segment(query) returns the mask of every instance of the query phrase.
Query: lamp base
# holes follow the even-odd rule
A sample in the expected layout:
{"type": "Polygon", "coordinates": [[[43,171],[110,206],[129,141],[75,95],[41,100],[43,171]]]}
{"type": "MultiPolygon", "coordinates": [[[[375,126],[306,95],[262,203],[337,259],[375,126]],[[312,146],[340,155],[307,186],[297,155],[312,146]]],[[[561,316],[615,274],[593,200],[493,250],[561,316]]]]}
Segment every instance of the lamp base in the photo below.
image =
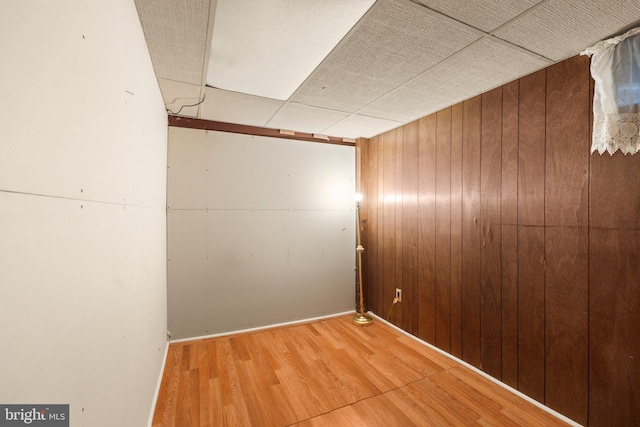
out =
{"type": "Polygon", "coordinates": [[[368,326],[372,324],[373,323],[373,319],[371,316],[359,313],[357,313],[352,319],[352,323],[357,326],[368,326]]]}

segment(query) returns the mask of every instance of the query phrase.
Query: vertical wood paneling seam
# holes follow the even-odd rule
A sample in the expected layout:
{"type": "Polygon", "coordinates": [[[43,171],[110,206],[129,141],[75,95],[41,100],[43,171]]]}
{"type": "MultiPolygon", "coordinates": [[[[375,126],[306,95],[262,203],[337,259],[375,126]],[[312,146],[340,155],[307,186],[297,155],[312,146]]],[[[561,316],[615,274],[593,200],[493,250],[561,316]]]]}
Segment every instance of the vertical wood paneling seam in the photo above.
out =
{"type": "MultiPolygon", "coordinates": [[[[590,295],[591,279],[590,275],[591,255],[591,240],[590,236],[591,228],[590,221],[591,215],[591,160],[592,156],[590,152],[588,161],[587,182],[588,187],[587,196],[587,385],[586,420],[586,425],[589,426],[590,406],[590,393],[591,375],[590,356],[591,352],[590,345],[590,316],[591,310],[590,301],[591,303],[590,295]]],[[[587,126],[589,130],[589,137],[587,150],[591,145],[593,129],[592,122],[593,108],[592,108],[594,92],[594,85],[589,71],[588,75],[589,83],[588,108],[590,112],[587,116],[587,126]]]]}
{"type": "Polygon", "coordinates": [[[416,280],[415,285],[417,289],[416,293],[417,299],[414,304],[414,308],[417,312],[416,317],[417,321],[415,327],[413,335],[417,337],[420,335],[420,323],[421,315],[420,317],[421,306],[420,302],[421,300],[420,295],[421,291],[420,276],[420,259],[421,255],[420,250],[421,247],[420,242],[420,219],[420,194],[421,172],[420,149],[420,118],[417,121],[417,129],[416,136],[417,140],[416,147],[417,156],[416,183],[416,255],[415,263],[416,273],[416,280]]]}
{"type": "Polygon", "coordinates": [[[377,160],[378,178],[377,195],[378,199],[377,206],[377,224],[378,228],[377,239],[377,259],[378,263],[376,269],[378,277],[377,284],[377,304],[379,312],[382,316],[385,316],[384,297],[384,271],[382,267],[384,258],[384,220],[383,222],[384,207],[384,134],[378,136],[377,147],[377,160]]]}
{"type": "MultiPolygon", "coordinates": [[[[395,206],[395,252],[396,262],[394,278],[395,278],[395,284],[394,288],[403,288],[403,284],[404,278],[402,268],[402,264],[404,253],[403,249],[404,215],[403,203],[404,199],[403,166],[403,156],[404,148],[405,126],[396,129],[395,148],[395,160],[394,164],[395,180],[394,202],[395,206]],[[398,234],[398,225],[401,227],[398,234]],[[398,208],[400,211],[400,215],[398,215],[398,208]],[[397,256],[400,252],[400,257],[397,256]],[[400,139],[400,132],[402,136],[400,139]]],[[[398,307],[397,303],[394,315],[394,323],[398,324],[398,310],[400,313],[400,328],[402,326],[404,315],[403,306],[398,307]]],[[[395,289],[394,290],[394,299],[395,297],[395,289]]]]}
{"type": "Polygon", "coordinates": [[[499,299],[500,303],[500,377],[502,381],[503,360],[502,359],[503,343],[502,336],[504,329],[502,312],[503,310],[503,274],[502,276],[503,266],[502,250],[503,242],[502,225],[503,221],[502,212],[503,195],[502,197],[503,185],[502,179],[503,173],[503,159],[502,155],[503,149],[504,110],[504,86],[501,90],[500,115],[500,195],[500,200],[498,205],[500,216],[500,225],[499,229],[500,235],[500,269],[499,267],[500,275],[500,295],[499,299]]]}
{"type": "MultiPolygon", "coordinates": [[[[500,329],[500,337],[502,337],[502,259],[492,259],[494,250],[491,229],[495,220],[494,215],[496,193],[498,195],[499,223],[499,229],[496,233],[502,246],[502,231],[501,227],[502,219],[502,147],[503,105],[504,89],[500,87],[499,105],[491,90],[492,95],[487,97],[487,116],[484,116],[484,105],[481,111],[481,138],[480,163],[481,175],[480,198],[481,202],[480,206],[482,242],[486,239],[488,243],[481,245],[481,260],[480,267],[481,289],[481,322],[487,324],[487,333],[481,326],[481,365],[483,370],[499,380],[502,380],[502,338],[495,345],[493,337],[497,325],[500,329]],[[499,172],[500,180],[500,191],[496,192],[495,185],[490,185],[492,173],[499,172]],[[494,262],[490,264],[498,264],[499,278],[492,277],[491,266],[486,262],[488,256],[494,262]],[[496,170],[493,162],[496,148],[500,155],[500,164],[496,170]],[[495,314],[499,314],[499,322],[494,321],[495,314]],[[496,363],[499,367],[498,371],[493,370],[496,363]],[[496,293],[498,304],[494,306],[496,293]],[[483,158],[488,162],[485,168],[483,158]],[[482,318],[483,314],[487,314],[486,320],[482,318]],[[499,110],[499,117],[494,116],[499,110]],[[499,137],[499,143],[494,139],[499,137]],[[483,339],[487,335],[486,341],[483,339]]],[[[482,99],[489,93],[483,94],[482,99]]]]}
{"type": "MultiPolygon", "coordinates": [[[[370,154],[371,154],[371,150],[370,138],[367,141],[367,157],[366,161],[367,167],[367,181],[366,189],[363,189],[366,193],[367,200],[365,206],[366,206],[367,224],[364,228],[367,244],[369,247],[371,232],[371,219],[373,215],[371,207],[371,196],[372,166],[370,154]]],[[[373,309],[371,298],[371,278],[369,272],[369,264],[373,261],[369,251],[367,258],[366,256],[367,265],[363,272],[367,271],[367,289],[365,293],[367,299],[365,308],[368,311],[373,309]]]]}
{"type": "MultiPolygon", "coordinates": [[[[401,164],[400,171],[396,171],[396,180],[399,172],[400,178],[399,183],[401,187],[400,196],[401,194],[400,209],[400,217],[401,221],[400,234],[402,240],[396,250],[396,269],[398,269],[398,260],[397,255],[399,247],[400,255],[399,262],[400,273],[402,276],[400,283],[396,282],[396,288],[404,289],[404,273],[403,269],[404,253],[404,200],[405,196],[404,191],[404,152],[405,124],[401,128],[403,129],[402,136],[402,149],[399,156],[396,154],[399,158],[401,164]]],[[[403,323],[404,325],[404,310],[402,310],[402,318],[399,327],[404,330],[403,323]]],[[[397,217],[398,202],[396,196],[396,215],[397,217]]],[[[396,183],[396,193],[398,193],[398,183],[396,183]]],[[[398,163],[398,157],[396,160],[396,168],[398,163]]],[[[398,271],[396,271],[396,279],[398,276],[398,271]]],[[[396,315],[396,321],[397,319],[397,313],[396,315]]]]}
{"type": "Polygon", "coordinates": [[[547,380],[546,376],[547,370],[546,371],[547,349],[547,321],[546,296],[547,288],[546,259],[547,255],[546,238],[546,209],[547,187],[547,143],[546,145],[547,137],[547,105],[548,101],[547,86],[547,79],[548,69],[544,69],[544,97],[545,95],[544,105],[545,109],[544,114],[545,119],[544,122],[544,152],[543,156],[544,162],[543,193],[543,254],[544,258],[543,281],[543,357],[543,388],[542,392],[543,402],[546,402],[546,386],[547,380]]]}
{"type": "Polygon", "coordinates": [[[516,360],[516,388],[520,391],[520,374],[520,357],[520,308],[519,304],[520,300],[520,286],[519,279],[520,275],[519,266],[519,261],[520,257],[519,250],[520,246],[519,242],[520,218],[519,214],[520,172],[520,122],[521,89],[521,78],[518,81],[518,91],[517,100],[518,112],[517,119],[518,127],[517,138],[518,142],[517,147],[517,155],[516,159],[517,164],[516,181],[516,350],[515,354],[516,360]]]}
{"type": "Polygon", "coordinates": [[[434,164],[435,170],[433,174],[434,178],[433,191],[434,204],[433,209],[434,233],[433,241],[434,245],[433,270],[433,280],[434,284],[433,288],[434,290],[433,295],[434,305],[433,303],[434,310],[433,314],[434,322],[434,327],[433,344],[436,345],[436,341],[438,328],[438,318],[437,314],[438,310],[438,283],[437,279],[438,263],[438,231],[437,206],[438,202],[437,198],[438,190],[438,127],[437,112],[434,120],[435,126],[433,133],[435,135],[434,146],[434,164]]]}
{"type": "Polygon", "coordinates": [[[380,176],[382,172],[380,168],[380,136],[376,136],[375,159],[375,178],[376,182],[375,193],[371,196],[376,198],[375,212],[376,218],[375,224],[376,226],[376,237],[375,241],[376,247],[376,251],[375,268],[372,269],[376,276],[375,301],[375,312],[380,313],[379,291],[380,287],[380,276],[379,272],[380,258],[379,254],[380,230],[380,202],[379,204],[380,196],[380,176]]]}
{"type": "Polygon", "coordinates": [[[483,312],[482,307],[483,303],[482,280],[482,257],[483,247],[482,243],[483,223],[484,220],[482,206],[482,146],[483,134],[482,130],[483,116],[483,101],[484,97],[480,95],[480,104],[479,108],[480,114],[480,133],[479,137],[480,141],[479,154],[479,175],[480,179],[479,188],[479,210],[478,212],[479,222],[481,226],[479,264],[479,274],[478,279],[480,280],[479,317],[480,348],[479,349],[480,367],[481,371],[483,366],[482,353],[482,314],[483,312]]]}
{"type": "MultiPolygon", "coordinates": [[[[389,179],[394,183],[392,188],[387,182],[384,187],[389,186],[390,192],[388,199],[393,201],[392,207],[387,207],[387,202],[385,199],[385,211],[389,210],[389,216],[394,221],[389,221],[391,225],[389,227],[386,222],[384,226],[389,228],[389,236],[391,236],[389,251],[393,253],[393,262],[388,266],[392,267],[393,274],[389,276],[390,282],[387,286],[391,285],[390,289],[392,292],[387,291],[387,295],[395,294],[395,288],[397,276],[397,249],[398,245],[397,228],[397,184],[397,151],[398,145],[397,128],[388,134],[393,136],[391,140],[393,144],[389,144],[390,148],[388,148],[390,159],[385,161],[389,163],[391,169],[389,175],[389,179]]],[[[398,309],[397,305],[392,303],[394,321],[392,323],[396,323],[398,309]]],[[[385,278],[388,274],[385,266],[385,278]]]]}
{"type": "Polygon", "coordinates": [[[449,117],[449,353],[451,353],[451,344],[452,338],[451,333],[452,329],[451,324],[452,324],[451,320],[453,311],[453,298],[451,298],[451,292],[453,288],[451,281],[451,270],[453,267],[453,263],[452,259],[453,255],[453,249],[451,246],[451,207],[453,204],[453,200],[451,196],[451,172],[453,169],[453,165],[451,162],[453,147],[453,108],[451,108],[451,113],[449,117]]]}
{"type": "MultiPolygon", "coordinates": [[[[503,177],[503,160],[502,156],[504,140],[503,130],[504,132],[504,87],[501,91],[500,116],[500,195],[500,201],[498,206],[500,215],[500,225],[499,229],[500,235],[500,248],[502,248],[504,236],[502,232],[503,214],[502,210],[503,198],[502,192],[503,188],[502,175],[503,177]]],[[[504,261],[502,257],[502,253],[500,253],[500,268],[499,270],[500,274],[499,279],[500,277],[500,334],[501,338],[504,330],[502,311],[504,310],[503,303],[503,287],[504,287],[502,271],[503,271],[503,265],[504,261]]],[[[500,367],[501,379],[503,378],[502,374],[503,366],[502,354],[503,348],[503,340],[500,339],[500,356],[501,354],[500,367]]]]}
{"type": "MultiPolygon", "coordinates": [[[[355,164],[356,172],[356,194],[362,191],[362,186],[358,179],[358,170],[361,177],[362,171],[362,156],[361,152],[362,148],[362,142],[360,142],[360,149],[356,148],[355,164]],[[360,151],[360,157],[358,160],[358,151],[360,151]]],[[[359,289],[358,267],[357,258],[357,254],[358,253],[354,252],[354,271],[355,294],[355,298],[354,305],[357,312],[359,305],[359,298],[360,294],[359,289]]],[[[355,214],[356,210],[354,212],[356,231],[360,228],[360,225],[358,219],[355,214]]],[[[363,284],[363,302],[364,300],[364,282],[363,284]]]]}
{"type": "MultiPolygon", "coordinates": [[[[401,127],[396,129],[392,132],[395,134],[395,143],[393,149],[394,153],[394,163],[393,167],[394,179],[394,190],[393,188],[394,196],[394,219],[393,223],[394,235],[394,271],[393,281],[394,299],[395,297],[395,288],[401,285],[398,282],[398,251],[401,250],[401,245],[399,241],[398,229],[402,215],[398,215],[398,208],[399,204],[398,201],[399,191],[398,173],[402,174],[398,167],[398,163],[400,142],[399,133],[401,127]]],[[[393,315],[394,319],[392,323],[398,326],[398,312],[403,308],[398,306],[398,304],[394,304],[393,315]]]]}
{"type": "MultiPolygon", "coordinates": [[[[378,232],[379,226],[379,219],[378,215],[379,211],[379,178],[380,172],[378,155],[379,157],[379,136],[375,136],[375,166],[373,163],[374,156],[372,156],[372,168],[375,168],[375,192],[371,191],[371,198],[376,197],[375,210],[375,224],[376,228],[375,235],[375,244],[376,246],[375,261],[372,256],[372,262],[375,262],[375,268],[371,267],[372,274],[376,275],[375,284],[375,307],[371,309],[378,314],[380,312],[379,307],[378,292],[379,294],[379,276],[378,271],[379,259],[378,248],[379,236],[378,232]]],[[[373,206],[370,211],[371,213],[370,217],[373,217],[373,206]]],[[[373,175],[372,177],[371,183],[373,183],[373,175]]]]}
{"type": "Polygon", "coordinates": [[[515,354],[516,362],[516,384],[519,388],[519,345],[520,339],[519,335],[520,329],[519,325],[520,323],[520,309],[519,305],[520,297],[519,292],[520,288],[519,279],[519,202],[519,182],[520,166],[519,162],[520,156],[520,97],[521,97],[520,82],[518,82],[518,91],[516,104],[518,109],[517,122],[518,130],[516,134],[517,141],[516,160],[516,224],[516,261],[515,265],[516,275],[516,310],[516,350],[515,354]]]}
{"type": "Polygon", "coordinates": [[[460,165],[460,178],[461,182],[460,187],[460,271],[460,313],[460,359],[463,359],[464,351],[464,315],[465,311],[463,307],[463,280],[462,267],[464,264],[464,252],[463,248],[464,236],[464,227],[463,223],[464,219],[464,184],[465,180],[464,167],[464,139],[465,126],[464,103],[461,103],[461,142],[460,165]]]}
{"type": "Polygon", "coordinates": [[[379,289],[378,293],[379,300],[378,304],[382,316],[385,316],[384,293],[385,284],[384,267],[384,255],[385,251],[384,236],[384,222],[385,174],[384,162],[385,158],[384,148],[386,140],[386,136],[383,135],[379,140],[378,157],[379,168],[381,172],[379,179],[379,185],[378,192],[381,196],[379,200],[379,230],[378,241],[380,242],[378,250],[379,269],[378,270],[379,278],[378,285],[379,289]]]}
{"type": "Polygon", "coordinates": [[[464,346],[464,330],[465,324],[464,320],[465,316],[465,310],[462,302],[463,300],[462,296],[464,292],[464,278],[462,272],[462,265],[464,265],[464,256],[465,252],[463,243],[465,238],[464,229],[464,216],[465,202],[464,204],[465,186],[464,162],[465,156],[465,127],[464,102],[463,100],[461,110],[461,157],[460,161],[461,167],[460,177],[461,181],[460,208],[461,221],[460,232],[461,237],[460,250],[460,261],[461,265],[460,284],[460,323],[461,327],[460,336],[460,359],[463,359],[463,355],[465,355],[464,346]]]}
{"type": "MultiPolygon", "coordinates": [[[[405,196],[404,173],[404,161],[405,139],[406,126],[402,126],[402,137],[400,154],[396,160],[396,166],[400,161],[400,179],[399,183],[401,191],[400,190],[401,199],[399,204],[400,210],[401,227],[400,228],[400,243],[398,247],[400,252],[400,257],[399,261],[400,283],[397,283],[396,287],[404,290],[405,276],[403,269],[403,260],[405,255],[404,246],[405,212],[404,205],[405,196]]],[[[401,307],[402,318],[400,323],[403,324],[405,315],[404,307],[401,307]]],[[[398,273],[396,272],[396,278],[398,273]]]]}
{"type": "MultiPolygon", "coordinates": [[[[375,234],[376,256],[374,261],[371,256],[372,262],[375,262],[375,269],[371,267],[372,274],[376,274],[375,287],[375,308],[371,308],[374,312],[379,313],[379,298],[378,298],[380,282],[378,271],[379,260],[378,245],[379,239],[380,237],[378,233],[379,229],[379,186],[379,177],[380,173],[379,164],[379,135],[375,139],[375,163],[372,167],[375,171],[375,194],[372,190],[371,197],[376,197],[375,210],[375,223],[376,229],[375,234]]],[[[373,217],[373,209],[370,209],[371,214],[370,217],[373,217]]],[[[374,178],[372,173],[371,184],[374,178]]]]}

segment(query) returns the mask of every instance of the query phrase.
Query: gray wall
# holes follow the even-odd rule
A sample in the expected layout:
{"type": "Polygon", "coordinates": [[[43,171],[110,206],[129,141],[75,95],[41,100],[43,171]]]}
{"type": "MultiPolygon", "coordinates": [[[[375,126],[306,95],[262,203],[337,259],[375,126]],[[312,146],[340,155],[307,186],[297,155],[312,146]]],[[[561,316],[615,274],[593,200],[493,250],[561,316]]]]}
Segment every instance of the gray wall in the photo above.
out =
{"type": "Polygon", "coordinates": [[[168,285],[169,329],[175,338],[200,336],[326,315],[352,310],[354,306],[355,213],[354,208],[355,175],[355,148],[351,147],[172,127],[169,131],[168,216],[168,285]]]}
{"type": "Polygon", "coordinates": [[[71,426],[141,426],[147,424],[166,346],[166,212],[166,117],[133,0],[56,1],[2,1],[0,49],[0,97],[4,105],[0,125],[0,317],[3,344],[0,353],[0,402],[4,404],[71,404],[71,426]]]}

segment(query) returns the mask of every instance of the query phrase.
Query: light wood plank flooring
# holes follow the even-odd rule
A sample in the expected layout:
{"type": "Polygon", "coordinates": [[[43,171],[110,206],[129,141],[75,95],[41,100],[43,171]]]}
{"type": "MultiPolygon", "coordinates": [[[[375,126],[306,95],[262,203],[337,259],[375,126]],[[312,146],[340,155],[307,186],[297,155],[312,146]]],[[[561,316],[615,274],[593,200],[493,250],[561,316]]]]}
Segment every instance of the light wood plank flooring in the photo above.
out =
{"type": "Polygon", "coordinates": [[[380,322],[364,328],[353,326],[348,316],[306,324],[170,345],[152,426],[385,426],[567,426],[563,422],[463,366],[380,322]]]}

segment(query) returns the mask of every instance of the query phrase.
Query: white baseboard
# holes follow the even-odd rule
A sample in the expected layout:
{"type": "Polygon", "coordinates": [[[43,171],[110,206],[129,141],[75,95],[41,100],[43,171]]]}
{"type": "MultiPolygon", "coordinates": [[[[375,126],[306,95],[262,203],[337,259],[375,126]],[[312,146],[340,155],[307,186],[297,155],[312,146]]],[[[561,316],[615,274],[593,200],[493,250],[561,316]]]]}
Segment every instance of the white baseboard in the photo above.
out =
{"type": "Polygon", "coordinates": [[[355,310],[327,315],[317,317],[298,320],[275,324],[246,329],[201,336],[171,340],[171,343],[176,343],[192,341],[218,337],[263,330],[305,323],[351,314],[355,314],[355,310]]]}
{"type": "Polygon", "coordinates": [[[367,312],[369,314],[377,319],[418,342],[468,368],[521,398],[529,402],[557,418],[574,427],[583,427],[583,426],[537,401],[517,390],[491,376],[477,368],[458,358],[432,345],[409,333],[371,312],[367,312]]]}
{"type": "Polygon", "coordinates": [[[169,342],[167,341],[166,343],[163,360],[162,362],[156,387],[150,410],[150,413],[148,421],[148,427],[152,427],[153,417],[154,417],[154,413],[158,398],[162,380],[168,354],[169,342]]]}

